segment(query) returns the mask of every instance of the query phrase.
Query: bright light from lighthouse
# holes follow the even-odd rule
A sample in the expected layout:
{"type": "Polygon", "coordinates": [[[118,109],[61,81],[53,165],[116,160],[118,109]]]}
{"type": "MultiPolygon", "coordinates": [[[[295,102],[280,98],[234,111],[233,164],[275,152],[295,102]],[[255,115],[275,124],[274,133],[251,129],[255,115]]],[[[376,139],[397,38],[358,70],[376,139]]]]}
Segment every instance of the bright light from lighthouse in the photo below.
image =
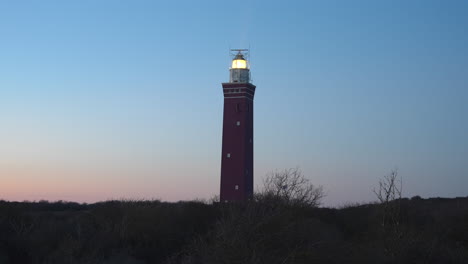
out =
{"type": "Polygon", "coordinates": [[[234,59],[232,62],[232,69],[245,69],[247,68],[247,64],[246,60],[240,59],[234,59]]]}

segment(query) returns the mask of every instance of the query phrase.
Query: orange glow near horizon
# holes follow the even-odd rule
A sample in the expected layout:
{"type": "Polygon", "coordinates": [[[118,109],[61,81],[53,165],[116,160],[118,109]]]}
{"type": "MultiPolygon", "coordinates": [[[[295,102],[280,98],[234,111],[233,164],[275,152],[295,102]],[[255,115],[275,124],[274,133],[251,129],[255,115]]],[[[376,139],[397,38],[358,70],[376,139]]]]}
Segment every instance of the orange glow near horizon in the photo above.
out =
{"type": "MultiPolygon", "coordinates": [[[[17,166],[0,166],[1,183],[0,188],[0,199],[12,201],[37,201],[42,200],[55,201],[59,200],[91,203],[108,200],[128,199],[149,200],[156,199],[168,201],[191,200],[199,198],[208,199],[215,194],[206,194],[206,183],[193,187],[190,193],[186,192],[185,186],[181,188],[182,184],[172,174],[154,171],[139,172],[123,171],[116,169],[94,169],[56,168],[52,169],[38,166],[21,167],[17,166]],[[133,174],[138,176],[129,177],[133,174]]],[[[215,192],[217,184],[212,184],[215,192]]],[[[183,175],[187,172],[175,172],[183,175]]]]}

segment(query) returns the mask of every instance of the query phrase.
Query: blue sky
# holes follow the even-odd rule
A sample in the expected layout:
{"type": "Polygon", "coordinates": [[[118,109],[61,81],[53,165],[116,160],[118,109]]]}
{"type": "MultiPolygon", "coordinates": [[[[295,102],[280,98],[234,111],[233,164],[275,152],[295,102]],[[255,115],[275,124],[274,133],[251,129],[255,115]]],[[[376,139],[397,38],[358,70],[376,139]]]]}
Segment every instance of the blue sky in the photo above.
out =
{"type": "Polygon", "coordinates": [[[223,100],[220,83],[228,80],[229,48],[251,47],[252,80],[257,87],[255,103],[255,185],[261,187],[262,177],[272,170],[299,166],[307,177],[327,190],[326,205],[375,200],[372,190],[382,176],[397,168],[404,180],[404,196],[467,196],[468,175],[468,4],[464,1],[204,1],[0,1],[0,198],[14,200],[63,199],[89,202],[113,198],[158,198],[171,201],[211,197],[219,192],[219,182],[223,100]]]}

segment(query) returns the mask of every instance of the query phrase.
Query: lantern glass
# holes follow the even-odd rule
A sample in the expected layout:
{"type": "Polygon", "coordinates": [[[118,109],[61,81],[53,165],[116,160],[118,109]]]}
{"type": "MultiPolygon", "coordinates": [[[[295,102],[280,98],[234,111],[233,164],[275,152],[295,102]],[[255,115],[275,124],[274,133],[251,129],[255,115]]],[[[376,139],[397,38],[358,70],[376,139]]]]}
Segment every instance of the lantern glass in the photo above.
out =
{"type": "Polygon", "coordinates": [[[238,59],[236,59],[232,61],[232,69],[245,69],[247,68],[247,64],[246,60],[238,59]]]}

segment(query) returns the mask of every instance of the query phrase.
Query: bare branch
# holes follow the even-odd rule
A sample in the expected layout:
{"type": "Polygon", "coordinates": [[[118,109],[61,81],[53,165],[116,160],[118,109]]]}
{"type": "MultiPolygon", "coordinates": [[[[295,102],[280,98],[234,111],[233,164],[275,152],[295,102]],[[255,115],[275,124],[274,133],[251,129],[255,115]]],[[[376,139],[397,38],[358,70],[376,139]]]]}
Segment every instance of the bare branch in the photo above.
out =
{"type": "Polygon", "coordinates": [[[310,183],[308,179],[303,176],[301,171],[297,168],[292,168],[290,169],[286,169],[282,171],[276,171],[269,174],[264,180],[264,189],[261,195],[264,197],[269,197],[283,203],[290,205],[310,206],[315,207],[320,205],[321,201],[325,195],[324,194],[322,186],[317,187],[310,183]]]}

